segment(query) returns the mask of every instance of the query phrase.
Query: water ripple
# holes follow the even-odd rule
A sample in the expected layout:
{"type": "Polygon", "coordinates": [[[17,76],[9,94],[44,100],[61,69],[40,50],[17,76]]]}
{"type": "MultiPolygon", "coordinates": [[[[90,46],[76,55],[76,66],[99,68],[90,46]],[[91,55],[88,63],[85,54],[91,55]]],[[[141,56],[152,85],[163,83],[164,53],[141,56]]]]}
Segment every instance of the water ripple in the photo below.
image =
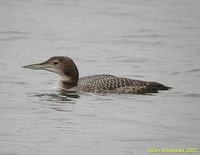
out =
{"type": "Polygon", "coordinates": [[[194,93],[187,93],[189,94],[184,94],[181,96],[188,97],[200,97],[200,94],[194,93]]]}
{"type": "Polygon", "coordinates": [[[194,68],[196,69],[191,69],[184,72],[188,73],[193,73],[200,72],[200,69],[198,68],[194,68]]]}

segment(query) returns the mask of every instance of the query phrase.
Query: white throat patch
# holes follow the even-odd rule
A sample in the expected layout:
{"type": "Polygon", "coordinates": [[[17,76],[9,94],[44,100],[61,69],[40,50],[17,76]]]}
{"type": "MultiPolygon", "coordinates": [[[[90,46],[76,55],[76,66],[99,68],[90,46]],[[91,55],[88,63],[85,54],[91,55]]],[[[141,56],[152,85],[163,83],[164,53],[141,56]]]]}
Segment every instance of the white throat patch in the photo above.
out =
{"type": "Polygon", "coordinates": [[[60,81],[67,81],[65,82],[71,81],[71,78],[68,76],[61,76],[60,79],[60,81]]]}

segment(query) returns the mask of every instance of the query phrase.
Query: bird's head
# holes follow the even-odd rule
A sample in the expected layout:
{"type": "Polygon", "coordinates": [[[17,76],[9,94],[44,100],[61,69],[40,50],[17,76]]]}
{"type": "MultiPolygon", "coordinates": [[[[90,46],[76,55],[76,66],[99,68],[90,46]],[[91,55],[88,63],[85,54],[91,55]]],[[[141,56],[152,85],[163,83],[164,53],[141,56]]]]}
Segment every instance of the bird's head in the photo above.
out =
{"type": "Polygon", "coordinates": [[[41,63],[34,64],[23,66],[23,68],[26,68],[36,70],[45,70],[59,74],[62,78],[68,78],[74,79],[78,81],[79,76],[77,67],[76,66],[74,62],[70,57],[62,56],[54,56],[45,61],[41,63]]]}

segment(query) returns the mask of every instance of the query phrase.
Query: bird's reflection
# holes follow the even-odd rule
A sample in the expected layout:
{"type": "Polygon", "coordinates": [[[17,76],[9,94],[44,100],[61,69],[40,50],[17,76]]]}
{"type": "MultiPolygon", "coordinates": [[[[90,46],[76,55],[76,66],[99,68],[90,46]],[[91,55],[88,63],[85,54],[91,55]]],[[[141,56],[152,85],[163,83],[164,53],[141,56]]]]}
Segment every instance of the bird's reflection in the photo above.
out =
{"type": "Polygon", "coordinates": [[[55,110],[61,112],[70,112],[74,111],[74,105],[76,102],[80,97],[78,94],[79,93],[68,93],[64,91],[60,90],[55,91],[49,91],[49,89],[47,93],[35,93],[28,96],[31,97],[36,97],[39,99],[36,99],[38,104],[42,105],[42,107],[46,107],[46,108],[55,110]]]}
{"type": "Polygon", "coordinates": [[[79,93],[68,93],[64,91],[60,90],[55,91],[49,91],[49,89],[47,93],[35,93],[28,96],[31,97],[36,97],[38,98],[37,101],[38,104],[42,105],[42,107],[46,107],[46,108],[55,110],[61,112],[70,112],[74,111],[74,105],[80,97],[78,94],[79,93]]]}
{"type": "Polygon", "coordinates": [[[62,90],[59,90],[57,91],[45,93],[40,93],[32,95],[30,96],[37,97],[41,98],[47,101],[57,101],[59,102],[62,101],[60,102],[64,101],[62,102],[67,101],[65,102],[69,101],[73,101],[73,99],[77,99],[81,97],[77,94],[79,93],[69,93],[62,90]]]}
{"type": "Polygon", "coordinates": [[[69,93],[63,90],[59,90],[59,95],[62,96],[66,96],[64,97],[75,99],[80,98],[79,94],[77,93],[69,93]]]}

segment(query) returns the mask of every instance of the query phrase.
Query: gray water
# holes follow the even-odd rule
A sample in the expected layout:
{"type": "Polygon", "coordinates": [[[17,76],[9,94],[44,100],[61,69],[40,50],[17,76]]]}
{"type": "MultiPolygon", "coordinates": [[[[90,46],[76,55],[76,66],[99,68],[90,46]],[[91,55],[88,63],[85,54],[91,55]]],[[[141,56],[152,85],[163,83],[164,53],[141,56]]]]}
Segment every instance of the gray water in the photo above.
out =
{"type": "Polygon", "coordinates": [[[147,148],[177,148],[200,147],[200,81],[200,1],[194,0],[90,0],[0,0],[0,124],[0,155],[121,155],[148,154],[147,148]],[[20,67],[24,65],[43,61],[54,55],[71,56],[77,64],[81,76],[105,73],[136,79],[160,82],[174,89],[151,95],[139,95],[89,94],[85,93],[71,96],[64,94],[55,88],[59,76],[49,72],[28,70],[20,67]]]}

